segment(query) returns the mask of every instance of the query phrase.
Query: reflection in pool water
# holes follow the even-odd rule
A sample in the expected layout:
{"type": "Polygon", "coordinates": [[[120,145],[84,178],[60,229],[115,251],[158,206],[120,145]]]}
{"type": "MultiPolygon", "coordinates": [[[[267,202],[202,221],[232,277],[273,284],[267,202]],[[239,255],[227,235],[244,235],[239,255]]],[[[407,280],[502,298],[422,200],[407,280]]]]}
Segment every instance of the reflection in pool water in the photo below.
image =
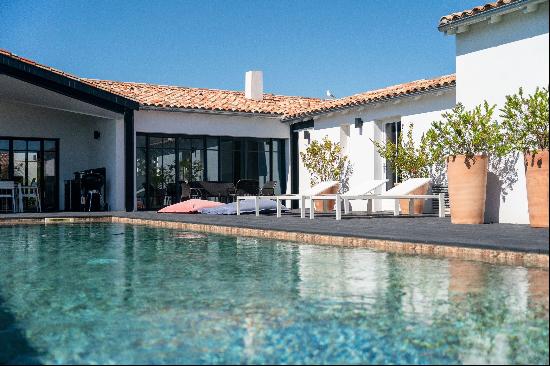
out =
{"type": "Polygon", "coordinates": [[[0,345],[0,362],[85,363],[446,363],[548,363],[548,271],[486,264],[477,262],[391,254],[365,249],[307,245],[286,242],[211,235],[193,238],[177,230],[115,224],[58,225],[0,227],[0,345]]]}

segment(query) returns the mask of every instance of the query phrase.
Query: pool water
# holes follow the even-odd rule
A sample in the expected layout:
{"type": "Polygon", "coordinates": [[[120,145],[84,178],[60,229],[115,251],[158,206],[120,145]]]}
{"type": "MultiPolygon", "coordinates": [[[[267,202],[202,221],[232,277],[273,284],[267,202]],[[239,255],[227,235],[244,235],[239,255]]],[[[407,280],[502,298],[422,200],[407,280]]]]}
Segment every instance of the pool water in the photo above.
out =
{"type": "Polygon", "coordinates": [[[290,242],[190,233],[179,230],[117,224],[62,224],[0,227],[0,363],[185,363],[412,363],[416,364],[499,363],[549,363],[548,271],[459,260],[392,254],[364,249],[299,244],[290,242]]]}

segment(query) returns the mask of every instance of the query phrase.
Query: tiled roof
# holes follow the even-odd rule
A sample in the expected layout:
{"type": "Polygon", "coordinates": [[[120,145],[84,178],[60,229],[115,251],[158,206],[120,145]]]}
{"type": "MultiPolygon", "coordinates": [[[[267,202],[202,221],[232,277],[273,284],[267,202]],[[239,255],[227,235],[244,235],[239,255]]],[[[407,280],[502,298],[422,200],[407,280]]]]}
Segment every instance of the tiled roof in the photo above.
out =
{"type": "Polygon", "coordinates": [[[231,112],[267,114],[277,116],[293,113],[319,105],[324,101],[316,98],[277,95],[271,94],[264,94],[262,100],[258,101],[246,98],[244,92],[212,89],[159,85],[143,83],[114,81],[90,79],[84,79],[89,83],[99,88],[119,94],[138,102],[143,106],[178,109],[192,109],[231,112]]]}
{"type": "Polygon", "coordinates": [[[478,6],[474,7],[474,8],[454,13],[444,16],[440,20],[439,27],[442,27],[452,22],[465,19],[482,13],[521,1],[525,2],[525,0],[499,0],[497,1],[478,6]]]}
{"type": "Polygon", "coordinates": [[[280,117],[284,120],[291,120],[324,113],[340,109],[429,91],[455,85],[456,81],[455,75],[450,75],[428,80],[419,80],[332,100],[325,100],[314,98],[268,94],[264,94],[262,100],[258,101],[245,98],[244,92],[212,89],[159,85],[143,83],[102,80],[81,78],[48,66],[43,65],[0,49],[0,54],[25,63],[85,84],[95,88],[127,99],[136,102],[141,106],[174,109],[192,109],[200,111],[207,111],[253,113],[280,117]]]}
{"type": "MultiPolygon", "coordinates": [[[[31,67],[40,69],[46,71],[46,73],[52,73],[61,76],[67,80],[73,86],[78,83],[81,83],[86,85],[94,90],[98,90],[98,88],[84,79],[71,74],[52,67],[41,64],[34,61],[17,55],[4,49],[0,48],[0,55],[6,56],[12,60],[18,61],[31,67]]],[[[115,94],[115,96],[122,97],[124,100],[124,96],[115,92],[110,92],[110,94],[115,94]]],[[[102,89],[98,91],[101,93],[109,94],[108,92],[102,89]]],[[[131,103],[135,103],[132,100],[131,103]]]]}
{"type": "Polygon", "coordinates": [[[319,114],[326,113],[340,109],[363,105],[369,103],[380,101],[384,101],[393,98],[406,96],[419,93],[427,92],[456,85],[456,76],[453,74],[427,80],[424,79],[406,83],[366,92],[338,99],[324,101],[322,104],[313,108],[302,110],[296,113],[289,113],[282,119],[287,120],[296,119],[319,114]]]}

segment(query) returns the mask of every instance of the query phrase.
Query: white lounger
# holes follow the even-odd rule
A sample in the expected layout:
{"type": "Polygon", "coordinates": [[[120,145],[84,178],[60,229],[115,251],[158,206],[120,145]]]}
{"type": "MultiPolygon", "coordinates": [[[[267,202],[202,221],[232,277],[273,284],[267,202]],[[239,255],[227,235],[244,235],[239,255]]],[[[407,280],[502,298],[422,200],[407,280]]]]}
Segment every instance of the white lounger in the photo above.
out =
{"type": "MultiPolygon", "coordinates": [[[[437,199],[439,202],[439,217],[445,217],[444,198],[444,194],[443,193],[436,195],[410,195],[410,192],[426,184],[431,182],[431,178],[412,178],[379,195],[360,195],[356,196],[346,195],[319,195],[310,197],[312,206],[315,200],[322,200],[331,199],[336,200],[336,219],[341,220],[341,201],[343,201],[345,209],[347,208],[349,200],[364,200],[371,201],[377,199],[392,199],[395,201],[394,210],[394,215],[398,216],[400,212],[399,199],[409,199],[409,212],[413,212],[414,200],[419,199],[437,199]]],[[[314,219],[314,210],[310,210],[310,219],[314,219]]],[[[347,209],[344,213],[348,213],[347,209]]],[[[369,202],[369,209],[371,206],[369,202]]]]}
{"type": "Polygon", "coordinates": [[[267,199],[276,200],[277,204],[277,217],[281,217],[281,209],[282,201],[291,200],[301,200],[301,217],[305,219],[305,203],[307,199],[313,196],[322,194],[322,192],[339,185],[339,181],[325,181],[327,182],[322,182],[312,187],[307,191],[303,194],[286,194],[274,196],[236,196],[237,215],[240,215],[240,200],[248,200],[252,199],[256,201],[256,216],[259,216],[259,205],[258,203],[260,199],[267,199]]]}

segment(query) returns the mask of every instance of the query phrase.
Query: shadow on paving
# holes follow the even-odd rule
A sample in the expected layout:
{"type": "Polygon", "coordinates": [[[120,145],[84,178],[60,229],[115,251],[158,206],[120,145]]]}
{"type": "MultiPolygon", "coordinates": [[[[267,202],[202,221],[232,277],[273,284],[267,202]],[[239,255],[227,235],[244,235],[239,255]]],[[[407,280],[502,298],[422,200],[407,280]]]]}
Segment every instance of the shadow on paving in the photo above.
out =
{"type": "Polygon", "coordinates": [[[35,365],[40,364],[37,358],[39,354],[29,343],[21,330],[17,325],[16,320],[12,314],[8,310],[4,299],[0,294],[0,365],[7,364],[30,364],[35,365]]]}

